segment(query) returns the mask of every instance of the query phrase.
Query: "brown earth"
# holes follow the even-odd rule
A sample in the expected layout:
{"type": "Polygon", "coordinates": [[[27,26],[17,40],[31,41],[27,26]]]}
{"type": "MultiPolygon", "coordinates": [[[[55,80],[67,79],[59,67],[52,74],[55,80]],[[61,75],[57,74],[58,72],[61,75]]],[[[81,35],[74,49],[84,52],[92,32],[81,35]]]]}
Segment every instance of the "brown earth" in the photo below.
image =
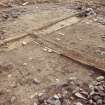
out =
{"type": "MultiPolygon", "coordinates": [[[[68,49],[72,49],[78,51],[82,53],[86,56],[90,55],[99,59],[105,60],[105,50],[104,46],[105,42],[105,23],[104,14],[105,10],[104,7],[104,2],[100,0],[94,2],[102,2],[103,6],[99,4],[92,5],[95,3],[90,3],[92,10],[97,14],[92,16],[91,14],[86,17],[78,17],[74,15],[80,11],[81,9],[77,7],[81,7],[80,2],[75,4],[72,0],[72,4],[62,3],[63,4],[48,3],[49,1],[47,0],[37,0],[37,2],[42,4],[33,4],[34,1],[27,1],[32,3],[29,5],[27,4],[25,0],[21,1],[19,0],[15,1],[13,0],[7,1],[1,0],[1,6],[6,7],[1,9],[0,14],[0,73],[0,105],[36,105],[36,96],[38,95],[40,96],[43,92],[43,90],[50,86],[54,85],[58,85],[72,78],[76,78],[77,84],[78,82],[80,86],[84,86],[86,88],[89,83],[95,80],[96,77],[102,75],[104,76],[104,73],[94,68],[89,67],[81,64],[69,58],[63,56],[59,54],[59,48],[54,45],[62,46],[68,49]],[[12,38],[14,38],[25,35],[27,36],[21,38],[17,38],[16,40],[10,40],[12,38]],[[10,41],[2,45],[3,40],[10,41]],[[34,35],[40,37],[38,41],[34,35]],[[53,22],[59,20],[59,22],[53,22]],[[40,34],[36,35],[36,32],[40,34]],[[47,2],[43,4],[42,2],[47,2]]],[[[82,4],[82,11],[84,9],[88,8],[87,5],[82,4]]],[[[49,0],[52,2],[57,2],[54,0],[49,0]]],[[[83,1],[86,2],[88,1],[83,1]]]]}

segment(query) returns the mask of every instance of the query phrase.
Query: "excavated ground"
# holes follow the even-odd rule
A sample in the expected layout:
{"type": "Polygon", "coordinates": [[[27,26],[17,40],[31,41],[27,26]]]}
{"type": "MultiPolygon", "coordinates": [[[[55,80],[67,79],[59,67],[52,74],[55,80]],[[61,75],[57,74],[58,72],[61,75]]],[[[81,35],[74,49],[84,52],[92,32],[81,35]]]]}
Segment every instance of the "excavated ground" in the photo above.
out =
{"type": "Polygon", "coordinates": [[[88,9],[83,5],[81,10],[81,5],[67,4],[52,4],[46,3],[48,4],[40,4],[20,6],[16,6],[3,8],[0,12],[0,105],[105,105],[105,84],[104,73],[94,68],[86,66],[75,61],[69,58],[63,56],[58,52],[62,52],[62,47],[71,50],[77,51],[86,57],[90,56],[100,60],[105,60],[105,26],[104,11],[104,7],[100,6],[96,7],[97,6],[91,6],[91,13],[85,17],[84,14],[79,14],[79,17],[74,14],[76,14],[84,9],[88,9]],[[61,46],[61,48],[58,47],[61,46]]]}

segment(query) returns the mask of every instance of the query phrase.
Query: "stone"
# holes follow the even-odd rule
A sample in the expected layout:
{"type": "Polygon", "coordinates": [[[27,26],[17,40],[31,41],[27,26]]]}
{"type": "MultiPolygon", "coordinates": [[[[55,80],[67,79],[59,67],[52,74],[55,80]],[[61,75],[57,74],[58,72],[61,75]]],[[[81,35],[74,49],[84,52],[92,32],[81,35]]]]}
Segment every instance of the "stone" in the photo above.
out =
{"type": "Polygon", "coordinates": [[[84,105],[80,102],[78,102],[74,105],[84,105]]]}
{"type": "Polygon", "coordinates": [[[24,46],[27,44],[24,40],[22,43],[23,47],[24,46]]]}
{"type": "Polygon", "coordinates": [[[98,99],[97,101],[97,105],[103,105],[103,103],[102,99],[98,99]]]}
{"type": "Polygon", "coordinates": [[[33,83],[38,85],[39,83],[40,85],[40,81],[36,78],[34,78],[33,81],[33,83]]]}
{"type": "Polygon", "coordinates": [[[26,2],[22,4],[24,6],[28,4],[30,2],[26,2]]]}
{"type": "Polygon", "coordinates": [[[34,105],[36,105],[38,104],[34,102],[34,105]]]}
{"type": "Polygon", "coordinates": [[[27,63],[23,63],[23,66],[27,66],[27,63]]]}
{"type": "Polygon", "coordinates": [[[96,78],[97,82],[98,80],[99,82],[104,80],[105,78],[104,76],[100,76],[96,78]]]}
{"type": "Polygon", "coordinates": [[[56,40],[60,41],[61,39],[60,38],[56,38],[56,40]]]}
{"type": "Polygon", "coordinates": [[[43,48],[43,51],[47,51],[47,48],[43,48]]]}
{"type": "Polygon", "coordinates": [[[47,102],[48,104],[55,105],[61,105],[61,103],[59,99],[53,99],[52,97],[48,99],[47,102]]]}
{"type": "Polygon", "coordinates": [[[9,73],[8,78],[11,78],[13,76],[10,74],[9,73]]]}
{"type": "Polygon", "coordinates": [[[93,102],[93,100],[91,98],[89,101],[89,104],[92,104],[93,102]]]}
{"type": "Polygon", "coordinates": [[[82,99],[86,99],[83,95],[78,92],[74,94],[76,95],[75,96],[82,99]]]}
{"type": "Polygon", "coordinates": [[[16,88],[17,86],[17,84],[14,80],[11,84],[12,89],[13,88],[16,88]]]}
{"type": "Polygon", "coordinates": [[[55,94],[53,97],[56,99],[59,99],[59,96],[55,94]]]}
{"type": "Polygon", "coordinates": [[[57,78],[56,77],[56,82],[60,82],[61,81],[57,78]]]}
{"type": "Polygon", "coordinates": [[[48,52],[51,53],[54,51],[52,49],[48,49],[48,52]]]}
{"type": "Polygon", "coordinates": [[[94,101],[96,101],[102,98],[98,95],[96,95],[93,97],[94,101]]]}
{"type": "Polygon", "coordinates": [[[12,96],[11,99],[11,103],[14,103],[16,100],[16,96],[12,96]]]}

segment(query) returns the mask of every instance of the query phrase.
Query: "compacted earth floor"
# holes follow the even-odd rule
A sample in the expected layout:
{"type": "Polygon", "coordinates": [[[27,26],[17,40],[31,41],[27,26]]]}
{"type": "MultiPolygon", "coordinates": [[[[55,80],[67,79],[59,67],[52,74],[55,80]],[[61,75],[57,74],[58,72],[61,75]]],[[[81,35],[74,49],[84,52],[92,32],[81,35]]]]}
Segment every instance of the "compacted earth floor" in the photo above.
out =
{"type": "Polygon", "coordinates": [[[54,45],[56,45],[64,47],[68,49],[78,51],[86,56],[91,56],[101,60],[105,60],[105,25],[104,12],[101,12],[104,8],[100,7],[96,10],[94,6],[90,7],[85,7],[84,5],[70,4],[56,4],[52,3],[38,4],[33,4],[27,5],[27,2],[20,6],[18,5],[13,5],[13,7],[2,8],[0,12],[0,105],[105,105],[105,77],[104,73],[94,68],[89,67],[81,64],[69,58],[62,56],[59,52],[59,48],[54,45]],[[75,15],[79,12],[84,11],[82,10],[86,10],[77,16],[75,15]],[[37,41],[36,35],[36,31],[39,38],[37,41]],[[18,36],[25,36],[26,37],[20,37],[18,36]],[[15,40],[13,39],[18,38],[15,40]],[[9,43],[2,43],[7,42],[9,43]]]}

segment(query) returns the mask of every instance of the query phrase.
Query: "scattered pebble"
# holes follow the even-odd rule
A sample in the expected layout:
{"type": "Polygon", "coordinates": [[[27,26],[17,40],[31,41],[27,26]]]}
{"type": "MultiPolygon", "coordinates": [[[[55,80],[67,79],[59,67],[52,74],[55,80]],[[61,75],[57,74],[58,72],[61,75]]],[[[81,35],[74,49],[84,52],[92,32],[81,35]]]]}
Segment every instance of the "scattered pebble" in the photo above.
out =
{"type": "Polygon", "coordinates": [[[30,3],[28,2],[26,2],[22,4],[24,6],[30,3]]]}
{"type": "Polygon", "coordinates": [[[96,78],[98,80],[96,81],[100,81],[99,82],[104,80],[105,78],[104,76],[100,76],[96,78]]]}
{"type": "Polygon", "coordinates": [[[23,47],[24,46],[27,44],[24,40],[22,43],[23,47]]]}
{"type": "Polygon", "coordinates": [[[44,51],[47,51],[47,48],[43,48],[44,51]]]}
{"type": "Polygon", "coordinates": [[[48,52],[51,53],[54,51],[52,49],[48,49],[48,52]]]}
{"type": "Polygon", "coordinates": [[[56,78],[56,82],[60,82],[60,80],[56,78]]]}
{"type": "Polygon", "coordinates": [[[57,34],[64,36],[66,34],[62,33],[58,32],[60,33],[57,34]]]}
{"type": "Polygon", "coordinates": [[[46,47],[42,49],[47,52],[52,53],[54,51],[50,48],[46,47]]]}
{"type": "Polygon", "coordinates": [[[38,85],[39,83],[40,85],[40,81],[36,78],[34,78],[33,81],[33,83],[38,85]]]}
{"type": "Polygon", "coordinates": [[[11,83],[11,87],[14,88],[18,87],[17,86],[17,83],[15,81],[11,83]]]}
{"type": "Polygon", "coordinates": [[[37,9],[40,7],[36,6],[37,9]]]}
{"type": "Polygon", "coordinates": [[[16,96],[12,96],[11,99],[11,103],[14,103],[16,100],[16,96]]]}
{"type": "Polygon", "coordinates": [[[90,22],[86,22],[86,24],[90,24],[90,22]]]}
{"type": "Polygon", "coordinates": [[[61,39],[60,38],[56,38],[56,40],[60,41],[61,39]]]}
{"type": "Polygon", "coordinates": [[[23,66],[27,66],[27,63],[23,63],[23,66]]]}
{"type": "Polygon", "coordinates": [[[13,76],[10,74],[9,73],[8,78],[11,78],[13,76]]]}
{"type": "Polygon", "coordinates": [[[83,95],[78,92],[74,94],[76,95],[75,96],[82,99],[86,99],[83,95]]]}
{"type": "Polygon", "coordinates": [[[84,105],[80,102],[78,102],[74,105],[84,105]]]}
{"type": "Polygon", "coordinates": [[[59,99],[59,96],[55,94],[53,97],[56,99],[59,99]]]}
{"type": "Polygon", "coordinates": [[[38,93],[37,92],[33,94],[29,97],[32,99],[36,96],[38,96],[38,93]]]}
{"type": "Polygon", "coordinates": [[[38,95],[39,97],[43,95],[45,93],[41,92],[43,93],[38,93],[38,95]]]}
{"type": "Polygon", "coordinates": [[[33,58],[29,57],[29,60],[33,60],[33,58]]]}
{"type": "Polygon", "coordinates": [[[36,105],[38,104],[34,102],[34,105],[36,105]]]}

